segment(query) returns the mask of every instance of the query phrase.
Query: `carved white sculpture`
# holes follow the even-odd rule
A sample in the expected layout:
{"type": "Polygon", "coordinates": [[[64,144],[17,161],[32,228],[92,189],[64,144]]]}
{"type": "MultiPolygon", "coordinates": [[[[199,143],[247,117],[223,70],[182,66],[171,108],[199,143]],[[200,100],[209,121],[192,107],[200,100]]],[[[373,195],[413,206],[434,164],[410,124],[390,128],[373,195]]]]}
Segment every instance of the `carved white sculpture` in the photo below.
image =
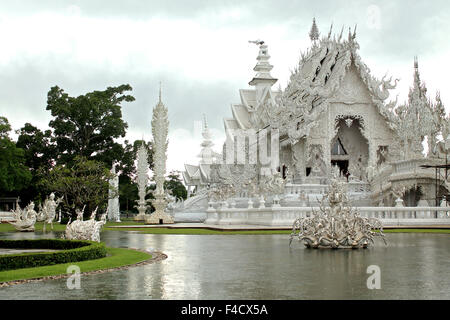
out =
{"type": "Polygon", "coordinates": [[[333,177],[331,180],[330,188],[321,202],[321,207],[319,212],[312,212],[311,216],[294,220],[293,229],[290,239],[290,243],[296,236],[299,241],[304,241],[305,246],[309,248],[316,248],[320,247],[333,248],[367,248],[370,242],[373,242],[375,236],[381,236],[385,242],[382,225],[381,221],[375,218],[365,218],[361,217],[356,209],[350,206],[344,184],[339,178],[339,169],[333,171],[333,177]]]}
{"type": "Polygon", "coordinates": [[[166,195],[164,191],[164,183],[165,179],[167,155],[168,137],[168,129],[169,125],[168,118],[168,111],[161,99],[161,90],[160,88],[159,101],[153,110],[152,124],[154,171],[154,177],[156,184],[156,188],[153,194],[155,199],[152,200],[152,204],[155,209],[155,211],[145,220],[146,224],[174,223],[173,218],[165,212],[167,205],[166,195]]]}
{"type": "Polygon", "coordinates": [[[44,221],[43,230],[44,233],[46,230],[46,224],[50,224],[51,226],[52,231],[53,229],[53,220],[55,219],[56,215],[56,209],[59,204],[63,201],[63,197],[59,198],[55,201],[55,197],[54,193],[51,193],[49,197],[44,201],[44,205],[40,207],[39,212],[37,216],[37,221],[44,221]]]}
{"type": "Polygon", "coordinates": [[[135,218],[135,220],[140,221],[144,221],[146,216],[146,212],[148,208],[148,200],[145,199],[147,192],[146,190],[148,182],[148,171],[149,167],[148,162],[148,155],[147,150],[143,142],[137,152],[137,179],[139,200],[136,200],[137,204],[138,214],[135,218]]]}
{"type": "Polygon", "coordinates": [[[16,209],[11,211],[16,222],[8,222],[11,224],[19,231],[35,231],[35,223],[37,219],[37,214],[34,208],[34,202],[32,202],[22,210],[17,201],[16,205],[16,209]]]}
{"type": "Polygon", "coordinates": [[[116,174],[115,166],[113,164],[111,171],[111,172],[113,176],[110,180],[109,182],[110,186],[109,192],[108,207],[107,211],[108,213],[108,220],[116,222],[120,222],[120,218],[119,195],[119,179],[118,174],[116,174]]]}
{"type": "Polygon", "coordinates": [[[93,211],[91,215],[90,220],[83,221],[83,215],[85,207],[81,210],[76,209],[77,216],[77,220],[73,221],[72,223],[70,219],[66,227],[64,238],[71,240],[89,240],[93,241],[100,242],[100,232],[103,226],[106,222],[107,213],[104,213],[98,222],[95,219],[97,208],[93,211]]]}

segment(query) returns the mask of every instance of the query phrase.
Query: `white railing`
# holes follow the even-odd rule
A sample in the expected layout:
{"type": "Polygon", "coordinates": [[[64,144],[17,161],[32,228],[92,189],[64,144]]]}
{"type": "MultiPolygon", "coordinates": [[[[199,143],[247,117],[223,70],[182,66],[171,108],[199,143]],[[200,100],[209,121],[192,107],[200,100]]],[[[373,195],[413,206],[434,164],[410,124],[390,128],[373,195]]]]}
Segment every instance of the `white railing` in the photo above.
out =
{"type": "MultiPolygon", "coordinates": [[[[275,207],[253,208],[228,208],[220,207],[216,209],[210,207],[207,211],[207,218],[204,223],[211,224],[222,224],[235,225],[239,224],[277,226],[291,226],[294,220],[298,218],[307,217],[314,211],[319,211],[320,207],[275,207]]],[[[381,220],[385,226],[406,226],[419,225],[424,226],[439,225],[450,226],[450,207],[355,207],[359,212],[362,217],[373,218],[377,218],[381,220]]]]}

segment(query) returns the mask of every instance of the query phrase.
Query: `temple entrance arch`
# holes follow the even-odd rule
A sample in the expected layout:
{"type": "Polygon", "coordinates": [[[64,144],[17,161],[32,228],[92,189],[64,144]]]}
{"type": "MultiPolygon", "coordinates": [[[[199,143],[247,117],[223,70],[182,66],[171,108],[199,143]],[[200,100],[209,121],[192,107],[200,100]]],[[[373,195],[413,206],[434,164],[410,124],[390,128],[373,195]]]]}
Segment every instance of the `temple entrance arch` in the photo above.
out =
{"type": "Polygon", "coordinates": [[[362,181],[367,181],[367,174],[366,170],[368,165],[369,151],[368,139],[363,135],[364,131],[364,120],[361,116],[349,115],[347,116],[338,116],[335,120],[335,136],[332,138],[330,151],[331,155],[331,165],[336,165],[339,167],[341,174],[347,177],[350,176],[354,179],[362,181]]]}

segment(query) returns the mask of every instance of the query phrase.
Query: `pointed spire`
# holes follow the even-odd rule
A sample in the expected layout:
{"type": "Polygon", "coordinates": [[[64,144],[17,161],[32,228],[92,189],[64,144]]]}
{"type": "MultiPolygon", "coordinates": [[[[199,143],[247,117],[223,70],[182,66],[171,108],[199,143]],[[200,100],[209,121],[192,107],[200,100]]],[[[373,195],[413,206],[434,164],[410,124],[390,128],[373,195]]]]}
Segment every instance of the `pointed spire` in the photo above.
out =
{"type": "Polygon", "coordinates": [[[264,86],[268,85],[271,86],[277,82],[277,79],[273,78],[270,73],[273,67],[269,62],[270,56],[268,53],[268,46],[263,42],[265,41],[257,40],[255,41],[249,41],[250,43],[254,43],[259,46],[259,53],[257,59],[257,63],[253,70],[257,72],[253,79],[249,83],[249,85],[256,86],[260,85],[264,86]]]}
{"type": "Polygon", "coordinates": [[[212,146],[214,145],[212,141],[207,122],[206,116],[207,115],[203,114],[203,129],[202,133],[203,139],[202,143],[200,145],[202,148],[200,154],[197,156],[200,157],[200,164],[211,164],[214,162],[214,158],[216,155],[214,151],[212,150],[212,146]]]}
{"type": "Polygon", "coordinates": [[[206,115],[203,113],[203,128],[205,131],[208,127],[206,115]]]}
{"type": "Polygon", "coordinates": [[[328,37],[326,38],[330,39],[332,31],[333,25],[333,23],[331,23],[330,29],[328,35],[328,37]]]}
{"type": "Polygon", "coordinates": [[[162,102],[162,93],[161,95],[162,87],[162,83],[160,80],[159,95],[159,102],[162,102]]]}
{"type": "Polygon", "coordinates": [[[316,24],[315,17],[313,19],[313,23],[311,29],[309,33],[309,38],[310,36],[311,41],[314,41],[313,42],[319,39],[319,35],[320,35],[318,28],[316,24]]]}
{"type": "Polygon", "coordinates": [[[421,83],[419,70],[418,65],[418,58],[416,55],[414,58],[414,88],[417,88],[421,94],[421,83]]]}
{"type": "Polygon", "coordinates": [[[338,41],[339,43],[341,39],[343,34],[344,27],[343,25],[338,39],[338,41]]]}

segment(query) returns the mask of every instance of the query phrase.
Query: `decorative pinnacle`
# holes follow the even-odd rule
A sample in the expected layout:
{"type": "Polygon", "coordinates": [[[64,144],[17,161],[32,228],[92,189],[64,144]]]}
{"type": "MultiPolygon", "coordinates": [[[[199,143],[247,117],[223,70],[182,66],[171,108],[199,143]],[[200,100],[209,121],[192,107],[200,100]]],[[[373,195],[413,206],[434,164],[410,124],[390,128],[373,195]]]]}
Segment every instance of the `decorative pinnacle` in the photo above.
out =
{"type": "Polygon", "coordinates": [[[318,28],[316,24],[315,17],[313,19],[313,23],[310,31],[309,34],[311,41],[315,41],[319,39],[319,35],[320,35],[318,28]]]}
{"type": "Polygon", "coordinates": [[[159,96],[159,102],[162,102],[161,93],[162,84],[160,80],[159,96]]]}
{"type": "Polygon", "coordinates": [[[203,113],[203,123],[204,129],[207,129],[208,127],[206,115],[203,113]]]}

